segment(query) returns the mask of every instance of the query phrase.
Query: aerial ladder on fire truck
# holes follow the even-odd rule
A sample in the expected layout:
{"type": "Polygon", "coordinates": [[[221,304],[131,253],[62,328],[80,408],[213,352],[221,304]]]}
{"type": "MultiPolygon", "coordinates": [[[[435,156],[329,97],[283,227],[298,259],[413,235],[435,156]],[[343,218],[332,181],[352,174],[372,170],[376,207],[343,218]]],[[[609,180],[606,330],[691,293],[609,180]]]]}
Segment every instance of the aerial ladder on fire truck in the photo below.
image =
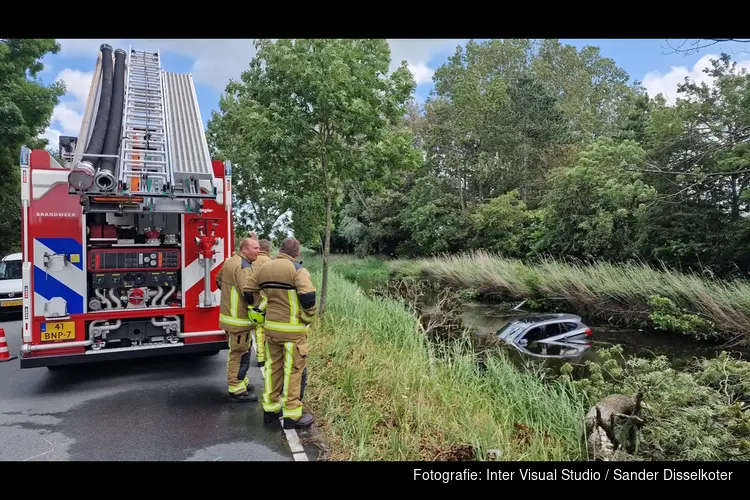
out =
{"type": "MultiPolygon", "coordinates": [[[[124,127],[119,160],[119,182],[134,195],[165,191],[173,182],[173,176],[168,162],[164,96],[162,90],[162,77],[159,52],[151,53],[130,50],[128,65],[127,87],[124,115],[124,127]]],[[[108,188],[114,184],[114,177],[102,176],[98,186],[108,188]]]]}

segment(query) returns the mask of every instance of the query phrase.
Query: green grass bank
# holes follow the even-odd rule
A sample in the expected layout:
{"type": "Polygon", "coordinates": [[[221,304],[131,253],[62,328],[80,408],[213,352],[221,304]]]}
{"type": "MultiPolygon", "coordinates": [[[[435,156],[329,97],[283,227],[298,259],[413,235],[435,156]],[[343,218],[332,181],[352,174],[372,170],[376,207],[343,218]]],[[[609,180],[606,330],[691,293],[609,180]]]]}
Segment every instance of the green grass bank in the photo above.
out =
{"type": "MultiPolygon", "coordinates": [[[[337,460],[429,460],[486,459],[499,449],[504,460],[567,460],[586,459],[582,439],[584,405],[572,383],[545,381],[541,372],[522,373],[502,351],[486,360],[486,370],[481,371],[470,346],[463,342],[453,343],[449,357],[443,356],[419,331],[417,318],[396,301],[367,296],[360,287],[341,276],[335,270],[329,274],[329,295],[326,315],[315,322],[310,338],[309,384],[305,399],[307,407],[319,421],[329,453],[325,458],[337,460]]],[[[311,269],[314,281],[320,286],[320,270],[306,262],[311,269]]]]}

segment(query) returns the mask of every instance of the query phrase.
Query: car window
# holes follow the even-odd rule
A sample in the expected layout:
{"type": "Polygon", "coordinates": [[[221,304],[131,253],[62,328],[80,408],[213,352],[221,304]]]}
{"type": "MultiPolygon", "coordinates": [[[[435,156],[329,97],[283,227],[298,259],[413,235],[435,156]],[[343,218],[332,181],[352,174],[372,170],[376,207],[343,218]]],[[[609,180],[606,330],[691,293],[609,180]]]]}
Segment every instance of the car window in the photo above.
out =
{"type": "Polygon", "coordinates": [[[550,337],[564,333],[561,331],[561,327],[560,323],[550,323],[545,326],[545,331],[544,338],[550,337]]]}
{"type": "Polygon", "coordinates": [[[507,324],[496,333],[501,338],[507,339],[515,335],[525,326],[523,323],[514,322],[510,322],[507,324]]]}
{"type": "Polygon", "coordinates": [[[18,279],[22,278],[22,261],[4,261],[0,263],[0,280],[18,279]]]}
{"type": "Polygon", "coordinates": [[[528,343],[530,343],[541,339],[542,337],[542,328],[540,327],[536,327],[532,329],[524,336],[524,339],[528,341],[528,343]]]}
{"type": "Polygon", "coordinates": [[[562,333],[566,333],[577,329],[578,328],[578,324],[573,322],[566,322],[562,324],[562,333]]]}

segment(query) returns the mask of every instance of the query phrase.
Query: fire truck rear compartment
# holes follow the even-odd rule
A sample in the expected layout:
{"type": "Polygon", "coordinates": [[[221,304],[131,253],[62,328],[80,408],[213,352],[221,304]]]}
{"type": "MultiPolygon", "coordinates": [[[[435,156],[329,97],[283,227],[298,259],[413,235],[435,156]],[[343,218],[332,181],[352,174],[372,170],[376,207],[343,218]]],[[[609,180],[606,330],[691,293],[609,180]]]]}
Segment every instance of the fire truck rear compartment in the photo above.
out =
{"type": "Polygon", "coordinates": [[[88,300],[87,309],[89,313],[177,307],[182,307],[181,267],[182,261],[180,215],[165,213],[149,214],[127,214],[119,216],[109,213],[95,213],[87,215],[87,262],[88,300]]]}

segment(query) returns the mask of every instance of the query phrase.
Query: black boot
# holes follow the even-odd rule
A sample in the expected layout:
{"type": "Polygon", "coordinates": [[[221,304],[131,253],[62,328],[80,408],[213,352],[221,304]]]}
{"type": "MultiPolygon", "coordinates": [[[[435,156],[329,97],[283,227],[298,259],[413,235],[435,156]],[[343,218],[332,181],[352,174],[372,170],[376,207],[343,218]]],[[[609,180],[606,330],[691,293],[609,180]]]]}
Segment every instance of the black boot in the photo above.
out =
{"type": "Polygon", "coordinates": [[[258,402],[258,396],[254,393],[246,391],[239,394],[234,394],[230,395],[230,400],[237,402],[258,402]]]}
{"type": "Polygon", "coordinates": [[[284,429],[305,428],[311,426],[314,422],[314,418],[309,414],[303,414],[298,420],[294,420],[290,418],[284,418],[284,429]]]}
{"type": "Polygon", "coordinates": [[[264,411],[264,423],[268,424],[277,421],[281,418],[281,412],[270,412],[264,411]]]}

